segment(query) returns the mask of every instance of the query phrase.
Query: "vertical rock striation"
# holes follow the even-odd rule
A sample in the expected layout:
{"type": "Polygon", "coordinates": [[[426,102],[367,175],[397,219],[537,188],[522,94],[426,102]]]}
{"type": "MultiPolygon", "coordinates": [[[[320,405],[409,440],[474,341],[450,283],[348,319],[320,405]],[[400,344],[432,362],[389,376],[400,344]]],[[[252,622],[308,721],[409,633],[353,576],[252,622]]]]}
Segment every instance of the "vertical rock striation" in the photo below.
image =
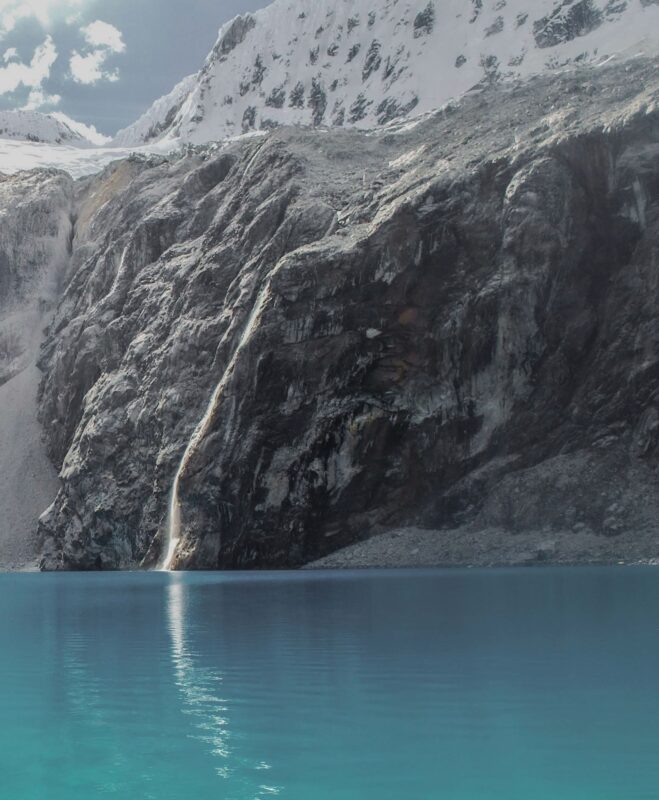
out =
{"type": "Polygon", "coordinates": [[[195,568],[296,566],[389,527],[408,524],[454,528],[457,536],[499,525],[514,535],[541,528],[567,535],[581,526],[624,543],[635,536],[649,543],[658,531],[659,353],[657,255],[659,244],[659,129],[657,62],[638,60],[628,65],[534,79],[528,84],[484,89],[415,126],[376,133],[278,130],[262,136],[169,159],[123,161],[79,185],[73,271],[43,349],[40,416],[63,486],[41,524],[44,569],[116,568],[154,565],[167,549],[167,508],[176,474],[181,538],[172,566],[195,568]]]}
{"type": "Polygon", "coordinates": [[[72,225],[73,181],[65,173],[54,171],[33,171],[0,178],[0,506],[2,517],[0,524],[0,568],[19,567],[36,559],[37,551],[35,540],[38,517],[55,498],[58,485],[55,471],[47,458],[37,417],[36,398],[40,375],[36,365],[43,329],[53,308],[60,282],[64,280],[69,258],[72,225]]]}

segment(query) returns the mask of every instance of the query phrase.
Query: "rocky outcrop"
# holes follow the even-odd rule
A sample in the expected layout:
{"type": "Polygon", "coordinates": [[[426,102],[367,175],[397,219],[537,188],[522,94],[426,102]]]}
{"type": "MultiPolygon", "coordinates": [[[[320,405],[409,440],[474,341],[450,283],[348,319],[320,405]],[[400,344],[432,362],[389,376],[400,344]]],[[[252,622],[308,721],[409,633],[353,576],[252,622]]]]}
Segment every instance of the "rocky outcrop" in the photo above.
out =
{"type": "Polygon", "coordinates": [[[180,540],[174,564],[190,568],[296,566],[391,527],[406,525],[454,529],[457,536],[497,527],[515,535],[574,531],[624,540],[658,534],[659,350],[657,256],[659,245],[659,125],[657,62],[638,60],[627,65],[538,78],[524,85],[484,88],[411,127],[368,134],[287,129],[170,159],[123,161],[80,184],[70,280],[43,349],[40,416],[63,486],[41,527],[44,569],[153,566],[167,545],[169,495],[179,466],[180,540]]]}
{"type": "MultiPolygon", "coordinates": [[[[590,33],[603,23],[604,15],[593,2],[593,0],[580,0],[575,4],[572,0],[563,0],[563,2],[557,5],[550,15],[534,22],[533,29],[536,42],[539,48],[553,47],[590,33]]],[[[626,7],[617,11],[618,15],[624,11],[626,7]]]]}

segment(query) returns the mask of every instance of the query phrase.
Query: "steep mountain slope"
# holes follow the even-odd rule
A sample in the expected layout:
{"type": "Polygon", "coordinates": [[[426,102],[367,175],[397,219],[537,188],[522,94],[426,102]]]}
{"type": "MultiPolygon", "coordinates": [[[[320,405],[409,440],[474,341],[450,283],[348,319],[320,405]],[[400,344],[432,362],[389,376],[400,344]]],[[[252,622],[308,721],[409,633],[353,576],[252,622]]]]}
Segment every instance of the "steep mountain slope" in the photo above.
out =
{"type": "MultiPolygon", "coordinates": [[[[68,119],[63,115],[51,115],[33,111],[5,110],[0,112],[0,139],[11,139],[31,142],[35,143],[66,144],[78,146],[92,146],[92,141],[84,135],[85,126],[68,119]]],[[[99,144],[104,137],[99,137],[95,143],[99,144]]]]}
{"type": "Polygon", "coordinates": [[[659,351],[657,257],[659,250],[659,60],[634,59],[628,63],[534,78],[525,84],[490,85],[418,123],[374,132],[284,129],[171,158],[129,159],[79,183],[69,281],[42,350],[40,412],[50,455],[60,470],[61,490],[40,524],[45,569],[132,567],[157,564],[175,537],[174,567],[297,565],[392,526],[415,524],[446,528],[467,553],[487,550],[491,528],[516,541],[547,531],[571,548],[586,531],[597,544],[574,559],[654,557],[659,526],[659,351]]]}
{"type": "Polygon", "coordinates": [[[133,125],[117,134],[115,143],[122,146],[138,145],[159,138],[179,138],[186,142],[201,143],[285,124],[372,127],[405,117],[431,111],[479,84],[518,78],[551,69],[592,61],[600,63],[617,54],[655,54],[659,49],[659,0],[413,0],[277,0],[264,10],[236,18],[221,29],[217,43],[197,76],[188,77],[133,125]]]}
{"type": "Polygon", "coordinates": [[[5,568],[9,565],[18,566],[36,558],[35,537],[38,517],[55,498],[58,487],[56,472],[47,459],[36,414],[36,401],[40,375],[36,365],[44,327],[51,312],[68,264],[74,184],[68,175],[54,170],[22,173],[10,178],[0,177],[0,507],[2,511],[0,530],[0,565],[5,568]]]}

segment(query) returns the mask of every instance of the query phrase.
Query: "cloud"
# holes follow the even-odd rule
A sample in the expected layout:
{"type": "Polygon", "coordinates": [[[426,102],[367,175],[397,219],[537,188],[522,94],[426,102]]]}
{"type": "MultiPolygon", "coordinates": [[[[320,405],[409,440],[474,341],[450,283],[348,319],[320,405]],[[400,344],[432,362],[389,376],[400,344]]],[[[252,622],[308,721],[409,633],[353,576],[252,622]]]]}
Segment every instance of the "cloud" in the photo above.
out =
{"type": "Polygon", "coordinates": [[[89,45],[96,48],[106,48],[115,53],[123,53],[126,48],[121,31],[111,24],[97,20],[82,28],[81,31],[89,45]]]}
{"type": "Polygon", "coordinates": [[[26,63],[14,60],[10,51],[4,54],[7,61],[7,53],[9,53],[9,60],[6,66],[0,67],[0,95],[15,91],[22,86],[32,89],[41,89],[42,85],[50,76],[51,69],[57,58],[57,50],[51,36],[47,36],[44,42],[37,47],[30,62],[26,63]]]}
{"type": "Polygon", "coordinates": [[[52,107],[58,105],[61,101],[61,96],[56,94],[47,94],[41,87],[31,89],[25,104],[22,108],[22,110],[35,110],[47,106],[52,107]]]}
{"type": "MultiPolygon", "coordinates": [[[[25,103],[24,108],[32,110],[45,106],[55,106],[62,100],[58,94],[50,93],[47,88],[53,66],[58,56],[57,48],[49,31],[60,30],[55,23],[77,28],[90,0],[0,0],[0,42],[10,36],[15,39],[20,32],[14,30],[21,20],[34,20],[42,28],[45,39],[36,49],[29,63],[23,61],[17,48],[12,46],[15,42],[9,40],[0,51],[0,96],[22,89],[18,103],[25,103]]],[[[68,63],[69,69],[67,77],[79,84],[92,85],[102,82],[115,82],[119,80],[119,70],[108,61],[127,50],[121,31],[112,24],[97,19],[79,28],[79,34],[84,42],[82,46],[69,52],[68,63]]]]}
{"type": "Polygon", "coordinates": [[[0,0],[0,34],[5,34],[14,29],[19,21],[26,18],[35,18],[45,29],[49,28],[55,18],[64,15],[75,16],[86,0],[0,0]]]}
{"type": "Polygon", "coordinates": [[[105,68],[105,62],[111,55],[125,52],[126,48],[121,31],[114,26],[99,19],[80,29],[90,49],[85,54],[74,50],[71,55],[69,64],[72,77],[78,83],[92,85],[101,81],[116,82],[119,78],[119,71],[105,68]]]}
{"type": "Polygon", "coordinates": [[[104,69],[104,63],[108,55],[108,51],[99,49],[91,52],[86,55],[82,55],[74,50],[69,61],[72,78],[77,82],[82,84],[91,85],[103,80],[111,82],[116,82],[119,78],[118,70],[110,70],[104,69]]]}

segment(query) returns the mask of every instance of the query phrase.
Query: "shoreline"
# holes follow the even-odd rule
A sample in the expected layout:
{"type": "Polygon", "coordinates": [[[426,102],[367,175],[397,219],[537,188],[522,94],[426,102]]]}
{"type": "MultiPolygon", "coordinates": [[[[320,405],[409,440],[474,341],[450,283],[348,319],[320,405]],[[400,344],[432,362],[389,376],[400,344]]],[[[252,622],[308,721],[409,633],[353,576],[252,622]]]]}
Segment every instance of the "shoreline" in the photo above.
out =
{"type": "MultiPolygon", "coordinates": [[[[498,528],[475,530],[464,529],[442,530],[412,527],[393,529],[348,546],[324,557],[299,566],[279,568],[266,567],[247,570],[199,570],[205,572],[284,572],[345,570],[414,569],[489,569],[555,567],[659,566],[659,532],[647,531],[610,537],[590,531],[566,531],[560,532],[534,531],[513,534],[498,528]]],[[[0,566],[0,574],[41,573],[37,560],[0,566]]],[[[126,572],[140,572],[146,570],[118,570],[126,572]]],[[[73,572],[89,572],[84,570],[65,570],[73,572]]]]}
{"type": "Polygon", "coordinates": [[[624,533],[614,537],[598,534],[587,528],[560,532],[542,530],[513,534],[500,528],[439,530],[409,527],[395,529],[372,537],[305,565],[303,569],[333,569],[437,567],[482,568],[537,566],[615,566],[644,565],[655,566],[659,564],[659,531],[640,531],[636,534],[624,533]]]}

